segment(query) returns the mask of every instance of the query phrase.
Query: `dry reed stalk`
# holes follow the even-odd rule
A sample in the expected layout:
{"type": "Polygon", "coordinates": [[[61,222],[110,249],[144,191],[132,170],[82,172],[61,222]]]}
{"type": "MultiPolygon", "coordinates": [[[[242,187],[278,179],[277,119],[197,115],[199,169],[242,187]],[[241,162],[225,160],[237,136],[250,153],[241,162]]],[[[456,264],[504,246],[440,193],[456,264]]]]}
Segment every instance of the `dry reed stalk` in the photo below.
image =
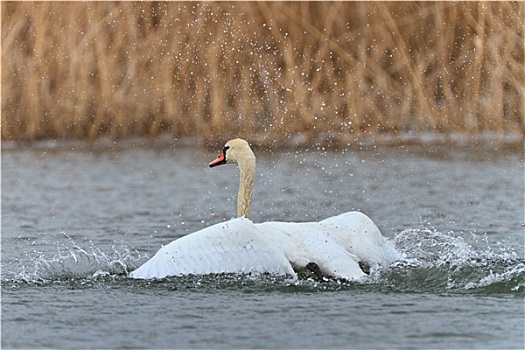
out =
{"type": "Polygon", "coordinates": [[[525,2],[418,3],[293,2],[213,3],[175,2],[132,3],[2,2],[2,139],[7,140],[31,140],[47,138],[119,138],[136,135],[156,136],[162,134],[197,136],[219,141],[238,135],[266,144],[287,144],[296,135],[303,135],[307,140],[320,137],[345,144],[358,142],[364,137],[385,133],[456,132],[476,133],[485,132],[524,134],[524,29],[525,2]]]}

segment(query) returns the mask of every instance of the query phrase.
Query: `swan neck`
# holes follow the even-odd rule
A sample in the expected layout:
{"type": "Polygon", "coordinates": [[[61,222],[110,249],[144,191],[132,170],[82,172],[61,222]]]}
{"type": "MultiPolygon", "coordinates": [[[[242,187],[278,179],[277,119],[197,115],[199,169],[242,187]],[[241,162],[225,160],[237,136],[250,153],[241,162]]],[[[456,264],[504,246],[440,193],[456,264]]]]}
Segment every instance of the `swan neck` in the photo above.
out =
{"type": "Polygon", "coordinates": [[[255,157],[250,157],[238,162],[240,174],[240,182],[238,195],[237,210],[237,216],[242,217],[249,218],[250,214],[252,195],[255,176],[255,170],[256,166],[255,157]]]}

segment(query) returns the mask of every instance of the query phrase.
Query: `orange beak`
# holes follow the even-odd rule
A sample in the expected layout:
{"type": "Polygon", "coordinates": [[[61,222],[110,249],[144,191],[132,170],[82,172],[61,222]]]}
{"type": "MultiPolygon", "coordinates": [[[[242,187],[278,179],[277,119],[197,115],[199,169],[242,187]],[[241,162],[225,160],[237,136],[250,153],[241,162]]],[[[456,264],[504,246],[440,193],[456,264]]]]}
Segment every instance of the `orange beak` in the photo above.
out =
{"type": "Polygon", "coordinates": [[[221,153],[216,159],[209,163],[209,168],[224,164],[226,163],[225,154],[224,150],[223,152],[222,150],[221,153]]]}

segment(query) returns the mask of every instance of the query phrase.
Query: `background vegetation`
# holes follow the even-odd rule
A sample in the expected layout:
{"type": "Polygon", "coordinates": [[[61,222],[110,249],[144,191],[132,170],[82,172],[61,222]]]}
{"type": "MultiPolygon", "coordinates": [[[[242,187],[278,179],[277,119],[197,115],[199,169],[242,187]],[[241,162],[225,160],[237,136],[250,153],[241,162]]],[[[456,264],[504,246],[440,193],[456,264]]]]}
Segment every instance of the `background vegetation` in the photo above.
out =
{"type": "Polygon", "coordinates": [[[427,132],[443,135],[493,133],[500,135],[512,134],[524,138],[524,34],[525,2],[519,2],[366,2],[242,2],[238,3],[154,2],[2,2],[2,140],[11,140],[119,138],[148,135],[198,136],[220,142],[229,137],[240,135],[259,143],[287,143],[320,138],[334,142],[353,143],[371,135],[420,135],[427,132]]]}

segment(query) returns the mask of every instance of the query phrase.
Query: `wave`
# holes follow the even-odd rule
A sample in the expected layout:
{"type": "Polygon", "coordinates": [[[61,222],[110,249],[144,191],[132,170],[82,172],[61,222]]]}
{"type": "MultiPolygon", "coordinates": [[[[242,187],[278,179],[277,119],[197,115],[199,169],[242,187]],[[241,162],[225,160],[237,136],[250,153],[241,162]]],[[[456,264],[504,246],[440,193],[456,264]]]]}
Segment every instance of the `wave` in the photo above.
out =
{"type": "Polygon", "coordinates": [[[190,276],[169,278],[158,281],[136,281],[127,277],[128,273],[146,261],[149,257],[124,246],[117,247],[113,246],[111,252],[105,252],[93,246],[82,248],[70,239],[71,245],[61,247],[52,255],[35,251],[30,256],[25,258],[26,264],[17,264],[19,271],[11,270],[6,277],[4,268],[2,279],[3,287],[7,285],[68,283],[78,286],[88,286],[94,283],[109,283],[157,286],[174,288],[183,287],[202,287],[225,288],[238,285],[274,288],[313,289],[333,290],[348,288],[370,288],[392,292],[442,293],[508,294],[525,297],[525,259],[513,250],[501,244],[491,245],[481,236],[473,236],[473,243],[468,243],[464,238],[452,233],[444,233],[423,229],[407,229],[394,236],[393,242],[404,258],[387,267],[372,268],[368,278],[362,283],[336,281],[320,282],[307,276],[300,280],[293,280],[289,278],[265,275],[246,275],[242,276],[227,274],[204,276],[190,276]]]}
{"type": "Polygon", "coordinates": [[[507,246],[497,243],[495,247],[489,244],[487,239],[482,235],[471,235],[473,243],[469,243],[462,237],[449,233],[445,233],[424,229],[408,229],[398,234],[394,240],[396,248],[405,255],[404,259],[393,264],[387,269],[379,270],[375,279],[383,284],[399,291],[421,291],[438,292],[442,291],[493,294],[516,294],[521,296],[525,295],[525,259],[507,246]]]}

